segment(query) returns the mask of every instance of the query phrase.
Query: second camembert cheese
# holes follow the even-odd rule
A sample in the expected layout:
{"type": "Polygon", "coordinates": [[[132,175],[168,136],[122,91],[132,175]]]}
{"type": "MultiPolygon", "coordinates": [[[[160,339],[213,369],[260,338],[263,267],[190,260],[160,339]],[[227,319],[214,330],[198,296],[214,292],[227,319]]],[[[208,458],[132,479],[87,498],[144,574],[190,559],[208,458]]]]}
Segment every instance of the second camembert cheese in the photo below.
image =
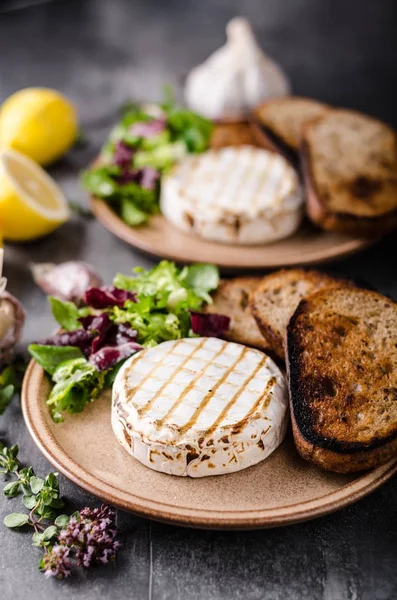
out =
{"type": "Polygon", "coordinates": [[[160,202],[162,214],[177,227],[216,242],[239,244],[259,244],[268,243],[291,235],[299,226],[302,216],[303,197],[296,173],[282,156],[261,148],[250,146],[241,146],[210,150],[200,155],[186,157],[171,170],[162,180],[160,202]]]}

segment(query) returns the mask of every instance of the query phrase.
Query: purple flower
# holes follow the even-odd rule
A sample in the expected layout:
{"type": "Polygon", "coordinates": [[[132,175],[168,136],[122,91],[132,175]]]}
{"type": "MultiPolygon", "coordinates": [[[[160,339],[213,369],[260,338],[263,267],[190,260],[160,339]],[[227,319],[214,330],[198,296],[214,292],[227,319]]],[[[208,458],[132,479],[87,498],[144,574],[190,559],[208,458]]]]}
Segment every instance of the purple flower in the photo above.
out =
{"type": "Polygon", "coordinates": [[[143,138],[151,138],[156,136],[164,130],[166,126],[166,123],[164,119],[152,119],[151,121],[145,122],[138,122],[133,124],[129,129],[129,133],[135,136],[143,138]]]}
{"type": "Polygon", "coordinates": [[[113,158],[113,162],[117,165],[123,167],[130,165],[134,153],[134,149],[130,148],[124,141],[121,140],[116,143],[113,158]]]}
{"type": "Polygon", "coordinates": [[[189,311],[191,318],[191,324],[193,332],[204,337],[218,337],[228,330],[230,325],[230,318],[224,315],[213,313],[203,313],[195,311],[189,311]]]}
{"type": "Polygon", "coordinates": [[[113,286],[102,286],[104,287],[91,288],[87,290],[84,295],[84,303],[93,308],[100,309],[116,306],[123,308],[126,301],[129,300],[137,303],[136,293],[120,289],[113,286]]]}
{"type": "Polygon", "coordinates": [[[115,539],[117,534],[115,523],[115,512],[107,506],[102,505],[100,509],[97,508],[93,510],[87,507],[81,510],[78,516],[70,518],[68,525],[59,533],[58,537],[59,547],[67,549],[73,556],[76,566],[87,568],[94,565],[105,564],[115,559],[116,553],[120,543],[115,539]]]}
{"type": "Polygon", "coordinates": [[[71,573],[70,549],[66,546],[55,544],[49,552],[45,553],[42,560],[41,567],[46,577],[55,577],[59,579],[68,577],[71,573]]]}
{"type": "Polygon", "coordinates": [[[145,167],[141,169],[140,180],[140,184],[142,188],[149,190],[155,189],[156,184],[159,178],[159,172],[155,169],[151,167],[145,167]]]}

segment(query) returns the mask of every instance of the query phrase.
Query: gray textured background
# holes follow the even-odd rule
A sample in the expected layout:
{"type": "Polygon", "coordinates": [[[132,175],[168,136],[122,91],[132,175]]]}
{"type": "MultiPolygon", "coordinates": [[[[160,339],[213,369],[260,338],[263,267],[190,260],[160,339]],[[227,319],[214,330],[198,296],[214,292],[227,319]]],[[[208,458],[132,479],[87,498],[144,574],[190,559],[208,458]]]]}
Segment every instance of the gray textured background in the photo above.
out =
{"type": "MultiPolygon", "coordinates": [[[[90,145],[83,150],[75,150],[52,170],[70,199],[86,202],[75,175],[96,153],[116,115],[119,105],[128,98],[158,98],[163,81],[179,85],[190,68],[223,42],[225,21],[237,14],[249,15],[264,49],[279,61],[290,74],[295,92],[367,111],[396,125],[397,90],[394,82],[397,59],[395,38],[396,0],[371,1],[313,0],[135,0],[60,0],[12,10],[36,2],[27,0],[0,1],[0,100],[19,88],[37,84],[60,88],[76,102],[90,145]]],[[[117,511],[122,544],[117,565],[87,573],[65,582],[48,581],[35,569],[40,553],[31,547],[29,535],[13,533],[0,526],[0,600],[63,599],[244,600],[392,600],[397,597],[397,481],[396,477],[371,496],[335,514],[311,522],[282,529],[241,533],[198,531],[162,525],[117,511]]],[[[150,262],[116,239],[95,222],[75,219],[50,237],[26,246],[7,246],[5,272],[9,279],[9,289],[20,298],[28,312],[26,342],[48,333],[53,326],[44,295],[30,281],[28,262],[81,258],[97,266],[109,283],[115,271],[128,271],[135,265],[149,266],[150,262]]],[[[333,271],[367,280],[382,291],[397,297],[397,261],[395,237],[390,237],[369,251],[327,267],[333,271]]],[[[0,438],[21,444],[21,459],[32,464],[40,475],[50,468],[33,443],[25,429],[17,401],[0,420],[0,438]]],[[[62,490],[72,507],[98,502],[61,477],[62,490]]],[[[0,497],[0,518],[20,505],[0,497]]]]}

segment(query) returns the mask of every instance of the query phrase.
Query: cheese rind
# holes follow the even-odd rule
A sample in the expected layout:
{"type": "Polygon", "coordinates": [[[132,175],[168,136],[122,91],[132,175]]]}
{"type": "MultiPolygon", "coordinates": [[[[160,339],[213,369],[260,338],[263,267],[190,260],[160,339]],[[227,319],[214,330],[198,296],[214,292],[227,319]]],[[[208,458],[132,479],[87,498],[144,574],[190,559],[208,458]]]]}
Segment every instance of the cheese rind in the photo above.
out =
{"type": "Polygon", "coordinates": [[[288,420],[288,404],[286,383],[279,369],[269,357],[260,351],[214,338],[193,338],[166,342],[132,356],[119,371],[113,387],[112,412],[112,425],[115,435],[128,452],[147,467],[169,474],[196,477],[235,472],[258,463],[274,451],[283,440],[288,420]]]}
{"type": "Polygon", "coordinates": [[[160,205],[163,215],[175,225],[181,229],[195,233],[204,238],[223,243],[256,244],[272,242],[292,234],[298,227],[302,217],[303,195],[295,172],[282,156],[254,146],[241,146],[210,150],[200,155],[187,157],[175,166],[170,173],[163,178],[161,189],[160,205]]]}

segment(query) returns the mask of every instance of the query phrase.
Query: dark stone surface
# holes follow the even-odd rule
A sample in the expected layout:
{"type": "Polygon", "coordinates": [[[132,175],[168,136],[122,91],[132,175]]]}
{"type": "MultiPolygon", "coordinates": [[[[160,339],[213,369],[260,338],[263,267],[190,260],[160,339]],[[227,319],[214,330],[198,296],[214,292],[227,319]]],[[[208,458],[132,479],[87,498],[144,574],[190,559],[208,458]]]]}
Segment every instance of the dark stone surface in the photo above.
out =
{"type": "MultiPolygon", "coordinates": [[[[53,170],[69,197],[85,202],[75,174],[94,156],[122,102],[129,98],[158,98],[163,81],[179,85],[190,68],[223,42],[225,22],[238,12],[250,16],[264,49],[281,62],[290,74],[296,92],[367,111],[396,125],[397,90],[394,82],[396,63],[395,26],[396,0],[349,2],[338,0],[248,0],[244,2],[221,0],[143,0],[134,2],[126,0],[62,0],[0,14],[0,100],[21,87],[40,84],[60,88],[78,104],[82,125],[91,142],[85,150],[76,150],[53,170]]],[[[397,482],[396,477],[371,496],[335,514],[310,522],[281,529],[248,532],[215,532],[191,530],[162,525],[118,511],[118,520],[123,544],[117,564],[62,583],[45,580],[36,569],[39,552],[31,548],[29,536],[0,529],[0,600],[45,599],[78,599],[229,600],[391,600],[397,597],[396,553],[397,543],[397,482]]],[[[51,331],[52,324],[44,296],[29,279],[28,262],[82,258],[96,266],[109,282],[116,271],[128,271],[136,264],[147,266],[151,263],[116,239],[95,222],[75,219],[52,236],[30,245],[7,247],[5,268],[10,290],[19,296],[28,312],[25,342],[51,331]]],[[[396,237],[391,237],[370,250],[328,268],[337,272],[364,279],[384,292],[397,297],[397,271],[396,237]]],[[[20,443],[22,460],[32,464],[40,475],[51,469],[25,430],[17,401],[0,420],[0,438],[20,443]]],[[[61,477],[63,493],[72,505],[93,504],[97,501],[61,477]]],[[[19,503],[0,498],[0,519],[19,503]]]]}

